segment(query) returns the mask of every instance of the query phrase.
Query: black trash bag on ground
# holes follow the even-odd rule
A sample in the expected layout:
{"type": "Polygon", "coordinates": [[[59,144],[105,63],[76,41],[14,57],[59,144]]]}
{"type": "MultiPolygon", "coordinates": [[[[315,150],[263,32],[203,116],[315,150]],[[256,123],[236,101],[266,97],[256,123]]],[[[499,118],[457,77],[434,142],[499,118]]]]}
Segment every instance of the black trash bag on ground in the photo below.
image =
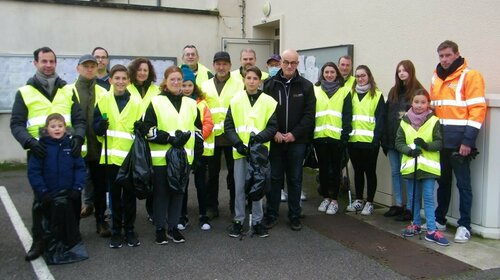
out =
{"type": "Polygon", "coordinates": [[[308,167],[314,169],[320,168],[319,167],[318,161],[317,157],[313,144],[309,144],[306,149],[305,158],[304,157],[303,167],[308,167]]]}
{"type": "Polygon", "coordinates": [[[268,190],[270,183],[270,171],[269,152],[267,147],[261,143],[257,143],[249,143],[247,161],[248,161],[247,170],[245,181],[245,192],[249,200],[254,201],[258,201],[263,198],[268,190]]]}
{"type": "MultiPolygon", "coordinates": [[[[188,183],[190,167],[188,161],[186,152],[184,147],[179,147],[173,146],[166,152],[167,170],[167,181],[170,187],[173,192],[181,194],[185,193],[188,183]]],[[[177,132],[176,133],[176,137],[178,137],[177,132]]]]}
{"type": "Polygon", "coordinates": [[[76,262],[88,259],[88,254],[81,238],[79,227],[79,223],[80,201],[74,201],[68,197],[68,192],[64,189],[55,196],[49,205],[43,207],[43,212],[42,225],[44,240],[46,247],[44,254],[44,258],[47,264],[64,264],[76,262]]]}
{"type": "Polygon", "coordinates": [[[145,139],[140,132],[136,129],[134,141],[131,148],[118,172],[115,183],[120,185],[132,191],[138,199],[144,199],[148,197],[152,194],[153,186],[152,188],[153,173],[151,153],[149,146],[145,139]]]}

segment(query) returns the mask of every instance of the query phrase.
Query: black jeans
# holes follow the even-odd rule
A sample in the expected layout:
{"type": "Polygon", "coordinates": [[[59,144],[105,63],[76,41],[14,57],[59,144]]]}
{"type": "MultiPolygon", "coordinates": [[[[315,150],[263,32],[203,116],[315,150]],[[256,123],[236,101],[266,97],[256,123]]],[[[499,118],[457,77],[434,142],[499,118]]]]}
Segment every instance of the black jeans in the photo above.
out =
{"type": "Polygon", "coordinates": [[[121,234],[122,224],[125,231],[133,231],[136,217],[136,198],[132,191],[117,184],[113,184],[120,167],[116,165],[108,165],[107,171],[110,177],[110,182],[113,182],[111,186],[111,198],[112,220],[112,234],[121,234]]]}
{"type": "Polygon", "coordinates": [[[367,188],[367,202],[373,202],[377,187],[377,181],[376,170],[379,148],[357,148],[349,147],[349,153],[352,165],[354,170],[355,176],[354,180],[356,193],[356,199],[363,199],[365,180],[365,176],[366,174],[367,188]]]}
{"type": "Polygon", "coordinates": [[[321,192],[325,198],[329,198],[337,200],[339,192],[341,179],[341,166],[342,154],[338,146],[338,143],[314,143],[314,145],[318,159],[319,173],[319,177],[321,192]]]}
{"type": "Polygon", "coordinates": [[[106,202],[106,192],[109,191],[108,188],[112,181],[111,176],[107,176],[110,174],[106,174],[106,168],[97,161],[87,161],[86,163],[89,170],[93,186],[93,199],[95,211],[95,217],[97,225],[104,222],[104,214],[107,207],[106,202]]]}
{"type": "Polygon", "coordinates": [[[207,208],[218,210],[219,203],[218,199],[219,187],[219,176],[221,168],[221,158],[223,152],[228,172],[228,174],[226,178],[227,186],[230,192],[230,208],[231,212],[235,212],[234,211],[235,184],[234,179],[234,160],[232,154],[232,146],[215,146],[214,152],[213,156],[208,157],[208,191],[207,208]]]}

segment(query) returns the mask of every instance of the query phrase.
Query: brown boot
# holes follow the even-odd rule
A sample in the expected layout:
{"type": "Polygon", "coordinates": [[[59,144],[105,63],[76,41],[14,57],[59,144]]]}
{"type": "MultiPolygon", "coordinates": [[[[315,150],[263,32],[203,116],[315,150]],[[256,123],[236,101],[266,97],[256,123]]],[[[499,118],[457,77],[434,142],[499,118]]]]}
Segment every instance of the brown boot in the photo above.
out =
{"type": "Polygon", "coordinates": [[[81,211],[80,216],[81,218],[85,218],[90,216],[92,215],[94,211],[94,207],[92,206],[87,206],[87,205],[83,207],[81,211]]]}
{"type": "Polygon", "coordinates": [[[104,222],[97,224],[97,233],[102,237],[106,238],[111,236],[111,232],[109,228],[109,226],[107,222],[104,222]]]}

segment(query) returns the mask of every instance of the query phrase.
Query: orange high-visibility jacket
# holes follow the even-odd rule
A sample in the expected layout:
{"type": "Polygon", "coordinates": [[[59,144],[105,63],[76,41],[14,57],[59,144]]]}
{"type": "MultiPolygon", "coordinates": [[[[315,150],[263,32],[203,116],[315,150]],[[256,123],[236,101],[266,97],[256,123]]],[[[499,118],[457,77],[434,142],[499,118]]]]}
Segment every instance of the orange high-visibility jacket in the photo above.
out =
{"type": "Polygon", "coordinates": [[[444,148],[456,149],[462,144],[466,145],[470,147],[475,147],[475,141],[479,131],[485,118],[487,107],[484,96],[485,86],[483,77],[479,72],[468,68],[466,59],[463,64],[455,72],[446,77],[444,81],[440,79],[435,70],[432,80],[430,91],[431,103],[434,107],[436,116],[440,118],[440,121],[443,126],[443,136],[444,148]]]}

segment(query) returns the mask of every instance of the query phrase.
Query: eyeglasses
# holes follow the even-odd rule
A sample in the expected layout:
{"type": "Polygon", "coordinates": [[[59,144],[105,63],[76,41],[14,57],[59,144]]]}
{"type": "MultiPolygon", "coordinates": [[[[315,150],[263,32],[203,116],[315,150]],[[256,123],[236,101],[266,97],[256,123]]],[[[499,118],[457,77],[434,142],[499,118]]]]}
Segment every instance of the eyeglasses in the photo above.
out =
{"type": "Polygon", "coordinates": [[[367,76],[367,74],[360,74],[355,76],[357,78],[363,78],[367,76]]]}
{"type": "Polygon", "coordinates": [[[104,60],[108,58],[107,56],[95,56],[95,59],[98,60],[104,60]]]}
{"type": "Polygon", "coordinates": [[[299,63],[299,61],[291,61],[283,60],[282,64],[285,66],[291,65],[292,66],[297,66],[299,63]]]}

